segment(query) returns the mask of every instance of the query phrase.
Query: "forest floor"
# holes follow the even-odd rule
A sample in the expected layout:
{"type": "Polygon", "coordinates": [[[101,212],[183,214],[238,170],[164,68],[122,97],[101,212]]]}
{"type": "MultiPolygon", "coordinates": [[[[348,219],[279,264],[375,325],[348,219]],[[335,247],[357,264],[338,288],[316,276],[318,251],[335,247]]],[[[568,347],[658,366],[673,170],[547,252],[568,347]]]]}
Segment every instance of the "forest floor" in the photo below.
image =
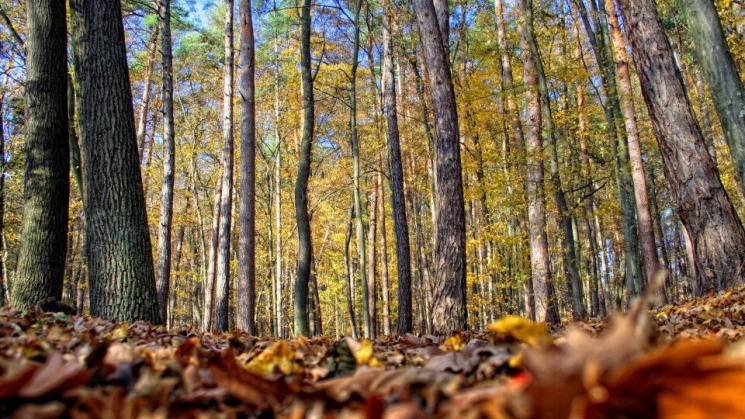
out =
{"type": "Polygon", "coordinates": [[[142,323],[114,323],[94,318],[0,308],[0,417],[93,417],[116,418],[145,417],[367,417],[408,418],[431,417],[630,417],[745,418],[745,338],[745,292],[744,287],[649,311],[638,304],[627,313],[608,319],[574,323],[549,333],[544,326],[513,317],[503,318],[484,332],[463,332],[445,336],[382,337],[372,341],[347,338],[337,341],[324,337],[283,340],[253,337],[241,332],[219,335],[201,333],[189,328],[166,329],[142,323]]]}

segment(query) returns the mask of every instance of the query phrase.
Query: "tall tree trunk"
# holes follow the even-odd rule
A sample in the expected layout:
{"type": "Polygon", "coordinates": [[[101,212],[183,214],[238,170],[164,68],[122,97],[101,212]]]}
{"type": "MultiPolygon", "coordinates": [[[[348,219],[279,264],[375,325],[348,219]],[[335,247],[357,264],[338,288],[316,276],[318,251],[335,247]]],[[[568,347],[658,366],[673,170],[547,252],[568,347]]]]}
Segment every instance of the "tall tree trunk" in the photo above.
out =
{"type": "Polygon", "coordinates": [[[633,184],[629,171],[629,157],[627,137],[622,119],[618,90],[616,82],[616,72],[612,56],[612,47],[609,34],[604,2],[589,2],[592,14],[588,13],[584,2],[575,0],[575,4],[588,34],[600,72],[602,83],[605,91],[606,101],[604,108],[606,123],[606,130],[611,138],[614,138],[613,147],[615,162],[614,172],[623,222],[623,240],[626,257],[624,257],[626,286],[628,296],[638,295],[641,291],[643,283],[639,253],[639,241],[636,223],[636,214],[634,201],[633,184]]]}
{"type": "Polygon", "coordinates": [[[161,192],[161,209],[158,233],[158,260],[156,281],[161,317],[166,321],[168,310],[169,287],[171,268],[171,245],[173,210],[175,159],[175,148],[173,90],[171,20],[171,0],[160,0],[160,17],[162,28],[162,42],[161,46],[162,60],[162,72],[163,82],[162,86],[163,114],[164,127],[163,132],[163,176],[161,192]]]}
{"type": "Polygon", "coordinates": [[[174,278],[172,286],[170,288],[170,294],[168,302],[167,319],[167,328],[170,329],[173,327],[176,294],[177,275],[181,267],[181,261],[184,237],[185,235],[185,226],[180,224],[176,238],[176,251],[174,257],[174,278]]]}
{"type": "MultiPolygon", "coordinates": [[[[0,306],[5,306],[8,301],[8,288],[6,280],[6,274],[7,266],[5,262],[6,252],[4,236],[5,237],[4,231],[5,225],[4,221],[5,207],[5,192],[4,188],[5,184],[4,180],[5,170],[5,159],[0,157],[0,306]]],[[[2,117],[6,91],[9,79],[9,75],[7,71],[4,74],[3,82],[0,86],[0,156],[5,156],[5,136],[4,125],[2,117]]],[[[13,64],[12,53],[11,57],[8,61],[6,70],[10,69],[13,64]]]]}
{"type": "Polygon", "coordinates": [[[741,190],[745,191],[745,88],[725,38],[713,0],[684,0],[682,4],[688,25],[688,30],[693,42],[695,52],[702,69],[718,115],[727,141],[741,190]]]}
{"type": "Polygon", "coordinates": [[[658,141],[667,177],[678,207],[678,214],[690,237],[695,258],[697,293],[741,283],[745,264],[745,232],[731,202],[724,189],[692,111],[681,75],[675,63],[671,47],[653,1],[649,0],[619,0],[619,6],[627,27],[635,64],[641,81],[642,90],[658,141]]]}
{"type": "Polygon", "coordinates": [[[344,252],[345,280],[346,285],[347,307],[350,324],[351,334],[354,339],[357,339],[357,329],[354,306],[353,293],[354,277],[351,265],[351,261],[349,253],[349,249],[351,240],[352,223],[354,216],[354,203],[351,204],[345,237],[344,252]]]}
{"type": "Polygon", "coordinates": [[[649,206],[646,178],[644,170],[635,110],[634,109],[632,86],[628,67],[627,46],[621,32],[613,0],[605,0],[606,9],[609,19],[610,34],[612,38],[613,52],[616,66],[619,92],[619,100],[623,114],[627,137],[631,169],[631,175],[634,187],[641,261],[648,281],[653,279],[659,265],[656,252],[653,224],[649,206]]]}
{"type": "Polygon", "coordinates": [[[207,259],[207,269],[206,280],[204,286],[204,304],[202,320],[202,330],[206,332],[211,330],[213,319],[215,295],[216,264],[219,241],[219,232],[221,207],[222,193],[222,180],[218,179],[215,191],[214,198],[212,218],[212,224],[209,253],[207,259]]]}
{"type": "Polygon", "coordinates": [[[91,314],[102,318],[123,321],[143,320],[161,324],[156,291],[151,242],[149,235],[135,133],[134,116],[126,57],[126,51],[120,1],[112,0],[70,0],[75,57],[80,88],[80,128],[84,187],[88,257],[91,314]]]}
{"type": "Polygon", "coordinates": [[[553,324],[560,322],[557,303],[551,276],[544,205],[543,185],[544,181],[543,154],[543,141],[541,135],[542,120],[537,72],[535,64],[535,59],[530,48],[529,37],[534,36],[530,31],[532,24],[528,25],[527,20],[532,18],[532,0],[518,0],[517,6],[525,21],[519,25],[520,43],[523,53],[523,76],[526,87],[525,92],[525,100],[527,104],[526,145],[528,175],[526,194],[528,198],[528,215],[532,286],[535,294],[536,319],[553,324]]]}
{"type": "Polygon", "coordinates": [[[275,286],[275,305],[274,309],[275,317],[275,324],[277,337],[283,337],[282,327],[283,322],[282,287],[281,283],[282,275],[282,223],[281,210],[282,206],[281,193],[281,153],[282,139],[280,131],[280,103],[279,99],[280,77],[278,42],[278,34],[275,34],[274,41],[274,64],[275,68],[274,81],[274,131],[276,143],[275,156],[276,162],[274,169],[275,195],[275,223],[276,235],[275,286]]]}
{"type": "Polygon", "coordinates": [[[307,190],[310,173],[311,155],[315,121],[313,86],[313,78],[311,72],[311,48],[310,44],[311,26],[311,17],[310,12],[312,0],[303,0],[301,11],[301,57],[300,62],[302,86],[303,110],[303,123],[302,138],[298,158],[298,171],[295,186],[295,208],[297,224],[298,240],[297,272],[294,290],[294,307],[295,333],[305,335],[309,333],[308,302],[308,292],[312,251],[311,229],[308,208],[308,201],[307,190]]]}
{"type": "MultiPolygon", "coordinates": [[[[145,145],[145,139],[148,113],[150,105],[150,92],[152,84],[151,80],[154,69],[156,55],[158,51],[158,41],[161,25],[155,25],[148,49],[148,53],[144,76],[143,78],[144,86],[137,117],[137,122],[136,135],[139,153],[139,161],[142,162],[145,145]]],[[[161,0],[159,0],[159,14],[163,14],[163,6],[161,0]]],[[[170,0],[169,1],[169,12],[170,10],[170,0]]]]}
{"type": "Polygon", "coordinates": [[[404,193],[404,180],[398,124],[395,75],[394,70],[392,32],[393,13],[389,0],[384,1],[385,13],[383,27],[384,60],[383,67],[384,102],[384,113],[386,118],[388,143],[388,155],[390,167],[392,204],[396,242],[397,267],[398,279],[398,334],[402,336],[412,332],[412,302],[411,261],[408,223],[406,213],[406,205],[404,193]]]}
{"type": "Polygon", "coordinates": [[[255,335],[257,331],[255,320],[256,303],[255,252],[255,142],[255,80],[254,35],[251,6],[251,2],[247,0],[240,0],[239,5],[240,29],[240,59],[242,63],[239,86],[241,101],[241,164],[239,236],[238,269],[237,284],[238,294],[237,327],[255,335]]]}
{"type": "MultiPolygon", "coordinates": [[[[382,170],[378,172],[376,182],[378,200],[377,201],[377,206],[379,225],[378,229],[379,233],[381,272],[382,313],[383,325],[383,334],[387,336],[391,334],[390,294],[389,287],[388,255],[387,248],[386,223],[385,200],[383,184],[383,175],[382,170]]],[[[381,165],[382,167],[384,157],[380,156],[381,165]]]]}
{"type": "Polygon", "coordinates": [[[219,332],[227,332],[229,325],[229,290],[232,205],[233,171],[234,162],[233,155],[234,149],[233,126],[233,103],[234,87],[233,78],[234,72],[233,27],[234,15],[233,0],[226,0],[226,11],[224,31],[224,43],[225,55],[223,93],[223,147],[221,159],[222,179],[222,189],[220,207],[220,215],[216,269],[216,294],[215,317],[215,329],[219,332]]]}
{"type": "Polygon", "coordinates": [[[375,185],[370,197],[368,239],[367,237],[368,267],[367,277],[368,283],[368,305],[370,324],[370,337],[374,337],[378,335],[379,331],[377,317],[377,298],[376,275],[376,255],[377,223],[378,189],[375,185]]]}
{"type": "Polygon", "coordinates": [[[534,58],[539,89],[539,98],[541,106],[543,128],[544,132],[542,136],[548,143],[548,170],[554,190],[555,198],[563,234],[562,244],[562,260],[569,282],[572,298],[572,313],[574,318],[581,318],[586,316],[583,285],[579,275],[579,268],[575,243],[572,228],[572,215],[566,200],[566,196],[562,183],[559,166],[556,134],[554,128],[553,115],[550,104],[548,88],[541,56],[535,37],[535,31],[533,26],[532,9],[526,10],[530,15],[525,22],[530,48],[534,58]]]}
{"type": "Polygon", "coordinates": [[[69,173],[69,155],[67,99],[66,33],[65,3],[46,0],[32,0],[27,2],[26,108],[25,112],[26,126],[23,218],[21,228],[18,259],[10,303],[14,307],[25,308],[41,303],[49,297],[61,301],[63,288],[68,225],[69,173]]]}
{"type": "Polygon", "coordinates": [[[368,281],[367,277],[364,232],[360,185],[360,170],[359,141],[357,129],[357,99],[356,83],[360,44],[360,16],[362,0],[358,0],[355,6],[353,19],[354,31],[353,41],[354,43],[350,76],[350,140],[353,162],[353,196],[355,208],[356,233],[358,260],[362,294],[364,330],[364,337],[371,337],[372,333],[370,313],[368,281]]]}
{"type": "Polygon", "coordinates": [[[427,71],[435,118],[436,191],[438,203],[435,238],[436,278],[435,282],[433,316],[435,329],[444,332],[467,329],[466,287],[465,212],[460,154],[460,139],[454,91],[444,34],[440,32],[432,0],[415,0],[414,4],[427,71]]]}

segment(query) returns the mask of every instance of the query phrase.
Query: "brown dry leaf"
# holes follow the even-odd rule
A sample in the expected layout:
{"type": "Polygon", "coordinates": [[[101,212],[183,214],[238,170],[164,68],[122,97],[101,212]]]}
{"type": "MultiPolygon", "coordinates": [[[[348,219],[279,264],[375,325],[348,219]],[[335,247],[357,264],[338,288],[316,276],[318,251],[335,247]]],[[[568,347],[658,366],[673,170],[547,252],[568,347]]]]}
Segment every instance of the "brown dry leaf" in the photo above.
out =
{"type": "Polygon", "coordinates": [[[225,388],[230,394],[251,406],[261,409],[266,409],[272,406],[276,406],[278,402],[284,399],[290,391],[283,379],[272,381],[263,378],[250,372],[245,368],[236,362],[235,355],[231,348],[220,356],[211,357],[208,364],[209,370],[216,385],[225,388]]]}
{"type": "Polygon", "coordinates": [[[45,364],[37,370],[32,379],[19,389],[17,395],[21,397],[30,398],[34,398],[42,396],[55,390],[66,391],[83,385],[89,378],[88,374],[74,358],[71,360],[66,360],[63,354],[59,352],[53,352],[45,364]]]}
{"type": "Polygon", "coordinates": [[[611,374],[605,387],[606,395],[597,400],[587,397],[577,407],[577,413],[584,417],[632,417],[653,416],[664,418],[745,418],[745,406],[742,402],[742,393],[745,388],[745,360],[724,355],[722,343],[714,341],[680,341],[675,344],[644,356],[611,374]]]}

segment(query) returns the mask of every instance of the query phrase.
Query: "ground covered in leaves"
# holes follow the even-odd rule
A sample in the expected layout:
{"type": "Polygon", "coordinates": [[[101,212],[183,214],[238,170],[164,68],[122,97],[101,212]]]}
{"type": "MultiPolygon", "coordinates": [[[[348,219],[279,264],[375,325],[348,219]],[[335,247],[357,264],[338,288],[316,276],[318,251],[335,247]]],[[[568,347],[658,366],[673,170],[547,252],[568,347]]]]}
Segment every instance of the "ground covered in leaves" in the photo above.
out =
{"type": "Polygon", "coordinates": [[[381,337],[372,341],[321,337],[281,340],[258,338],[240,332],[224,335],[203,334],[190,328],[167,330],[142,323],[113,323],[94,318],[0,308],[0,417],[122,417],[377,417],[400,418],[441,417],[506,417],[527,418],[586,417],[626,417],[745,418],[745,339],[738,342],[745,332],[745,287],[648,312],[637,304],[629,313],[609,319],[583,322],[549,332],[544,326],[513,317],[503,318],[481,333],[465,332],[444,336],[381,337]]]}

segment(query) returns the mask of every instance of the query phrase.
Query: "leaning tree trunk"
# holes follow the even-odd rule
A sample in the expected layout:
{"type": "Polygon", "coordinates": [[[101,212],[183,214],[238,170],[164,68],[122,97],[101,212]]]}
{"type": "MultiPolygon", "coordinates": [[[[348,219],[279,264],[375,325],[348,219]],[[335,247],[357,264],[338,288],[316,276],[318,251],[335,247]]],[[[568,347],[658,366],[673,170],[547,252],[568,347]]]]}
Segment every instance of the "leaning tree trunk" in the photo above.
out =
{"type": "Polygon", "coordinates": [[[175,148],[173,94],[172,53],[171,24],[171,0],[160,0],[160,7],[162,30],[162,42],[161,46],[162,60],[162,81],[163,120],[164,124],[163,137],[163,176],[161,192],[161,210],[158,234],[158,260],[156,280],[161,317],[166,321],[168,312],[170,289],[171,259],[172,247],[171,243],[173,215],[175,148]]]}
{"type": "Polygon", "coordinates": [[[309,334],[308,298],[312,252],[311,229],[308,208],[307,190],[310,173],[311,156],[315,119],[314,111],[313,78],[311,72],[311,53],[310,46],[311,24],[310,8],[312,0],[303,0],[301,11],[301,58],[300,62],[302,86],[303,110],[303,128],[298,160],[298,171],[295,186],[295,208],[297,224],[298,240],[297,272],[294,292],[295,296],[294,307],[295,333],[305,335],[309,334]]]}
{"type": "Polygon", "coordinates": [[[151,243],[148,228],[135,133],[134,116],[128,70],[120,1],[114,0],[70,0],[72,29],[80,92],[80,129],[85,196],[86,230],[91,314],[106,319],[132,321],[137,319],[161,324],[155,284],[151,243]]]}
{"type": "Polygon", "coordinates": [[[233,0],[226,0],[226,11],[224,31],[225,62],[224,69],[223,98],[223,147],[221,160],[222,174],[222,191],[220,205],[220,217],[218,237],[218,247],[216,267],[216,284],[215,329],[219,332],[228,331],[230,258],[232,213],[233,163],[234,140],[233,135],[233,105],[232,101],[234,90],[233,76],[234,72],[233,31],[233,0]]]}
{"type": "Polygon", "coordinates": [[[666,36],[653,0],[620,0],[619,5],[626,24],[635,64],[641,81],[642,91],[653,125],[663,160],[665,173],[676,201],[678,214],[690,237],[694,258],[696,286],[697,294],[742,282],[745,259],[745,231],[722,184],[690,105],[681,74],[675,62],[671,46],[666,36]]]}
{"type": "Polygon", "coordinates": [[[685,11],[689,32],[693,42],[696,55],[701,66],[727,141],[741,189],[745,192],[745,88],[725,38],[713,0],[686,0],[681,2],[685,11]]]}
{"type": "Polygon", "coordinates": [[[67,100],[66,17],[64,2],[45,0],[32,0],[27,2],[27,55],[26,106],[26,140],[25,144],[26,162],[24,181],[24,200],[18,260],[10,304],[18,308],[25,308],[38,304],[51,297],[61,302],[62,295],[67,244],[69,184],[69,154],[67,100]]]}
{"type": "Polygon", "coordinates": [[[646,177],[644,172],[642,154],[633,100],[632,86],[629,72],[626,43],[622,35],[613,0],[605,0],[606,9],[612,41],[612,47],[618,81],[618,99],[623,115],[626,130],[631,171],[631,177],[633,182],[636,207],[639,238],[639,247],[641,259],[647,281],[653,280],[659,265],[656,250],[653,223],[649,206],[646,177]]]}
{"type": "Polygon", "coordinates": [[[436,185],[437,203],[435,242],[436,274],[432,319],[434,328],[442,332],[467,329],[466,293],[466,261],[465,216],[460,149],[460,138],[455,97],[446,45],[447,36],[440,29],[432,0],[415,0],[414,4],[428,75],[429,86],[434,110],[436,162],[436,185]]]}
{"type": "MultiPolygon", "coordinates": [[[[253,334],[257,333],[255,318],[256,301],[255,278],[255,126],[255,87],[254,74],[255,70],[253,25],[251,7],[251,2],[247,0],[240,0],[239,5],[240,31],[240,57],[242,65],[239,84],[242,112],[240,129],[241,143],[239,243],[237,288],[238,294],[237,327],[253,334]]],[[[276,233],[281,235],[281,230],[276,233]]]]}
{"type": "Polygon", "coordinates": [[[388,140],[388,151],[390,166],[392,205],[396,243],[398,282],[398,334],[402,336],[412,332],[412,306],[411,271],[409,233],[404,192],[404,182],[398,124],[394,67],[393,56],[392,27],[393,17],[390,4],[384,1],[385,15],[383,27],[384,57],[383,69],[384,87],[384,112],[386,117],[388,140]]]}

